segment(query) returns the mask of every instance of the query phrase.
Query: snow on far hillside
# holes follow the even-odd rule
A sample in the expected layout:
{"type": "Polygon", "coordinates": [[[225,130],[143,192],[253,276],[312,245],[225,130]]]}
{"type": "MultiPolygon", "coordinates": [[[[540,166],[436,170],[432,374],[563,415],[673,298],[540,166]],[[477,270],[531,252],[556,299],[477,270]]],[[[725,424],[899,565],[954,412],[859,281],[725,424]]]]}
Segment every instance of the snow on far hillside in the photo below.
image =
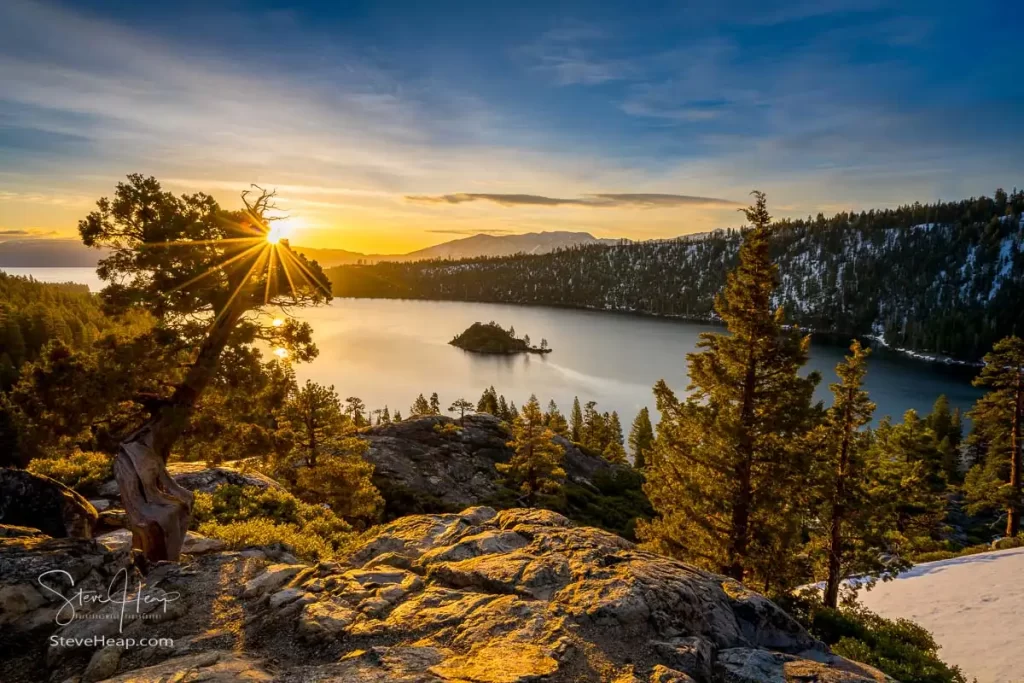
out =
{"type": "Polygon", "coordinates": [[[969,681],[976,677],[979,683],[1007,683],[1024,680],[1024,663],[1020,660],[1024,635],[1024,548],[1015,548],[917,565],[894,580],[878,584],[871,591],[860,591],[859,602],[886,618],[907,618],[930,630],[941,647],[939,655],[945,662],[960,666],[969,681]]]}

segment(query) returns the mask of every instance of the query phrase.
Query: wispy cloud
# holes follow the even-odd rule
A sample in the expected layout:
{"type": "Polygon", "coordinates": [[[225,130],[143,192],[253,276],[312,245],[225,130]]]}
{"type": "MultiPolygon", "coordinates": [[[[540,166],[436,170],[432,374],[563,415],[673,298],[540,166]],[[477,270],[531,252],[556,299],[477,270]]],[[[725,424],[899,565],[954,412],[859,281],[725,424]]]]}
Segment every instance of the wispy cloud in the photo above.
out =
{"type": "Polygon", "coordinates": [[[51,238],[57,234],[55,231],[38,229],[0,229],[0,242],[14,241],[51,238]]]}
{"type": "Polygon", "coordinates": [[[526,194],[466,193],[455,193],[440,195],[406,195],[407,201],[429,204],[460,204],[477,201],[486,201],[509,207],[518,206],[578,206],[594,208],[612,208],[631,207],[637,208],[695,207],[728,207],[739,206],[737,202],[717,198],[672,194],[646,193],[600,193],[588,194],[578,198],[563,198],[526,194]]]}
{"type": "Polygon", "coordinates": [[[557,85],[594,85],[633,77],[637,75],[637,65],[625,58],[611,58],[600,55],[600,46],[606,36],[601,30],[587,24],[577,24],[545,32],[537,41],[519,48],[516,52],[527,61],[533,70],[548,75],[557,85]]]}

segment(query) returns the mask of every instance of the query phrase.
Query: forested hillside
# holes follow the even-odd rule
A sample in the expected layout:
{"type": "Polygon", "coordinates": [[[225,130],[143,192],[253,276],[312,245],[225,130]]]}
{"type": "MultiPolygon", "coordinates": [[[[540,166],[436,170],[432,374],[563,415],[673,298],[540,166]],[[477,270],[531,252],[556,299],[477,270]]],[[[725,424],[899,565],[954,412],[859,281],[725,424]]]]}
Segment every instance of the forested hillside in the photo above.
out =
{"type": "MultiPolygon", "coordinates": [[[[976,361],[999,338],[1024,328],[1024,192],[997,190],[994,197],[900,208],[776,222],[772,231],[772,258],[779,265],[782,283],[774,298],[787,309],[789,321],[824,333],[881,335],[889,345],[976,361]]],[[[550,254],[444,261],[440,260],[341,267],[329,271],[335,296],[440,299],[555,305],[711,319],[713,300],[735,262],[742,231],[730,229],[696,237],[609,246],[597,245],[562,250],[550,254]]]]}
{"type": "Polygon", "coordinates": [[[47,284],[25,278],[0,273],[0,390],[9,387],[17,377],[19,369],[23,363],[35,360],[48,342],[55,340],[72,347],[82,347],[94,341],[117,324],[102,313],[99,300],[90,294],[87,286],[72,283],[60,284],[47,284]]]}

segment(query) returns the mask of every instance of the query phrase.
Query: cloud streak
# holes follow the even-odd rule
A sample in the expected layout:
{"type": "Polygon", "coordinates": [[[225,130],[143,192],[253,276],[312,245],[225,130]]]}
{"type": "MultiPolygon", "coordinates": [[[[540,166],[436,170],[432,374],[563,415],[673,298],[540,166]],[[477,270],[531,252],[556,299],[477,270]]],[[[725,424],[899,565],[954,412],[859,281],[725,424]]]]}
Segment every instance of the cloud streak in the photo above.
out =
{"type": "Polygon", "coordinates": [[[552,207],[563,206],[579,206],[593,208],[660,208],[681,207],[726,208],[740,206],[740,203],[720,198],[658,193],[601,193],[587,194],[577,198],[562,198],[528,194],[467,193],[456,193],[439,195],[406,195],[406,201],[425,204],[460,204],[479,201],[491,202],[507,207],[530,206],[552,207]]]}

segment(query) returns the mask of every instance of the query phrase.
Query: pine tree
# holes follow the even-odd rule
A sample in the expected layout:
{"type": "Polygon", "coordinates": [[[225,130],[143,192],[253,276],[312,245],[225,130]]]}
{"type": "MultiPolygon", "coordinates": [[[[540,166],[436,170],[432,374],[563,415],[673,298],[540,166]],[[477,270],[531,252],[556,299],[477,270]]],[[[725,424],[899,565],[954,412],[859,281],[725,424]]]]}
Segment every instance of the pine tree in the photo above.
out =
{"type": "Polygon", "coordinates": [[[508,463],[497,463],[497,469],[508,477],[509,481],[525,493],[529,504],[534,504],[536,493],[557,491],[558,483],[566,474],[561,466],[564,449],[552,441],[554,433],[543,424],[543,414],[535,396],[531,396],[530,400],[524,405],[522,414],[517,416],[512,424],[513,440],[507,444],[516,451],[508,463]]]}
{"type": "Polygon", "coordinates": [[[513,400],[509,402],[508,412],[509,422],[513,422],[520,415],[513,400]]]}
{"type": "Polygon", "coordinates": [[[487,413],[493,415],[499,415],[498,397],[494,387],[492,386],[485,390],[478,401],[476,411],[479,413],[487,413]]]}
{"type": "Polygon", "coordinates": [[[619,417],[616,411],[612,411],[606,422],[606,427],[607,441],[602,452],[603,457],[608,461],[619,464],[627,464],[626,452],[623,446],[623,437],[621,425],[619,417]]]}
{"type": "Polygon", "coordinates": [[[597,409],[596,401],[588,401],[583,408],[583,423],[580,436],[580,443],[587,448],[598,453],[602,452],[608,442],[606,424],[606,420],[597,409]]]}
{"type": "Polygon", "coordinates": [[[638,470],[643,470],[646,465],[647,454],[653,445],[654,437],[653,428],[649,416],[649,409],[645,406],[638,413],[632,424],[629,439],[629,445],[634,457],[634,467],[638,470]]]}
{"type": "Polygon", "coordinates": [[[381,413],[379,421],[380,424],[390,424],[392,420],[389,410],[388,406],[386,404],[381,413]]]}
{"type": "Polygon", "coordinates": [[[952,483],[959,482],[962,478],[959,450],[962,434],[960,423],[959,408],[956,413],[950,411],[948,398],[941,394],[935,402],[931,413],[926,420],[926,424],[934,433],[946,481],[952,483]]]}
{"type": "Polygon", "coordinates": [[[554,400],[549,400],[548,410],[545,416],[545,424],[556,434],[564,437],[568,435],[569,431],[568,425],[564,417],[560,412],[554,400]]]}
{"type": "MultiPolygon", "coordinates": [[[[333,386],[327,387],[307,380],[304,386],[289,399],[283,409],[283,416],[295,435],[295,457],[305,460],[307,467],[316,467],[318,456],[325,447],[331,446],[341,437],[345,423],[340,401],[333,386]]],[[[285,471],[295,467],[295,459],[291,463],[284,465],[285,471]]]]}
{"type": "Polygon", "coordinates": [[[497,401],[497,408],[496,415],[503,421],[511,423],[512,419],[512,416],[504,396],[500,395],[497,401]]]}
{"type": "Polygon", "coordinates": [[[833,403],[826,413],[824,424],[818,429],[814,439],[818,447],[816,464],[820,471],[820,513],[817,517],[823,526],[822,542],[827,568],[824,605],[837,608],[840,582],[848,576],[851,567],[862,569],[854,556],[860,550],[877,559],[879,553],[877,548],[871,548],[868,532],[871,528],[871,504],[867,501],[866,478],[864,459],[871,434],[861,429],[870,423],[875,407],[862,387],[869,351],[855,341],[850,345],[850,354],[835,369],[841,382],[832,384],[833,403]]]}
{"type": "Polygon", "coordinates": [[[727,326],[730,334],[703,333],[697,351],[688,355],[691,395],[681,403],[663,380],[653,389],[662,417],[644,488],[659,516],[650,522],[638,524],[638,535],[654,548],[695,561],[739,580],[750,574],[777,585],[786,571],[779,564],[792,557],[791,545],[799,540],[795,521],[802,512],[799,482],[807,467],[807,450],[803,439],[814,415],[810,402],[818,376],[801,377],[799,371],[808,359],[809,340],[785,328],[782,309],[772,310],[772,294],[778,284],[777,270],[769,258],[769,217],[763,193],[755,192],[755,205],[745,210],[752,227],[744,233],[737,269],[728,274],[726,288],[717,298],[715,308],[727,326]]]}
{"type": "Polygon", "coordinates": [[[403,419],[400,410],[396,410],[393,416],[392,420],[397,423],[402,421],[403,419]]]}
{"type": "Polygon", "coordinates": [[[914,410],[906,411],[903,423],[895,424],[886,416],[873,431],[867,457],[866,469],[871,472],[873,490],[868,507],[872,507],[881,520],[880,524],[888,530],[886,552],[894,558],[906,557],[925,545],[942,531],[946,510],[946,493],[933,432],[926,427],[914,410]]]}
{"type": "Polygon", "coordinates": [[[464,418],[467,411],[473,412],[474,406],[472,402],[461,397],[451,404],[448,410],[453,413],[458,412],[459,414],[460,424],[464,424],[464,418]]]}
{"type": "Polygon", "coordinates": [[[976,403],[969,415],[975,425],[974,442],[985,439],[984,460],[972,468],[965,486],[969,502],[975,510],[998,506],[1004,510],[1007,518],[1005,534],[1008,538],[1019,534],[1022,508],[1022,450],[1024,443],[1024,343],[1020,337],[1010,336],[997,342],[990,353],[985,356],[983,369],[974,382],[975,386],[990,388],[988,393],[976,403]]]}
{"type": "Polygon", "coordinates": [[[431,407],[424,395],[421,392],[416,399],[410,409],[410,416],[415,417],[429,415],[433,414],[431,407]]]}
{"type": "Polygon", "coordinates": [[[583,428],[583,415],[578,397],[574,397],[574,400],[569,422],[571,435],[571,441],[578,443],[581,441],[583,428]]]}
{"type": "Polygon", "coordinates": [[[441,415],[440,403],[438,395],[435,391],[431,396],[429,404],[430,414],[435,415],[441,415]]]}
{"type": "Polygon", "coordinates": [[[345,414],[349,416],[356,427],[362,427],[367,426],[367,421],[364,412],[366,407],[363,401],[357,397],[349,397],[345,399],[345,414]]]}
{"type": "Polygon", "coordinates": [[[363,440],[355,438],[346,438],[336,443],[330,454],[323,454],[315,466],[301,469],[298,473],[297,482],[305,497],[319,503],[326,503],[334,513],[363,529],[378,521],[385,502],[372,480],[374,465],[363,458],[368,444],[363,440]]]}

